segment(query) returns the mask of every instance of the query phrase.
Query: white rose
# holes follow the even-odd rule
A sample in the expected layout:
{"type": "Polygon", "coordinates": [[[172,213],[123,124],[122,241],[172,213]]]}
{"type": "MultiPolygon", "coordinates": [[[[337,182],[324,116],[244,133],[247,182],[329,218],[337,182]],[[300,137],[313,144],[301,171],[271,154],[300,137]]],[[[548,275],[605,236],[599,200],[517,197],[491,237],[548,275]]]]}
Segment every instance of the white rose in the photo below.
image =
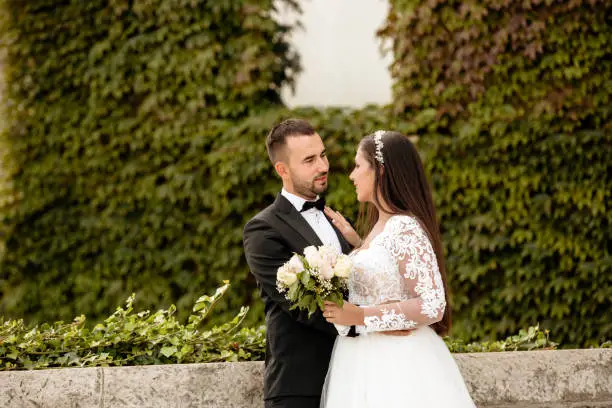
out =
{"type": "Polygon", "coordinates": [[[350,257],[346,255],[342,254],[338,258],[334,267],[334,275],[340,278],[348,278],[353,266],[350,257]]]}
{"type": "Polygon", "coordinates": [[[319,256],[318,251],[318,250],[314,245],[313,247],[312,245],[305,248],[304,249],[304,256],[308,262],[311,258],[313,259],[319,256]]]}
{"type": "Polygon", "coordinates": [[[319,269],[323,264],[323,260],[319,252],[315,246],[309,246],[304,249],[304,256],[310,267],[319,269]]]}
{"type": "Polygon", "coordinates": [[[319,272],[322,278],[329,280],[334,276],[334,270],[331,264],[325,263],[323,263],[319,268],[319,272]]]}
{"type": "Polygon", "coordinates": [[[305,270],[304,265],[302,261],[298,255],[293,255],[292,257],[287,264],[289,270],[295,274],[297,274],[305,270]]]}
{"type": "Polygon", "coordinates": [[[277,276],[277,281],[288,287],[294,283],[297,279],[297,275],[291,271],[287,264],[285,264],[278,269],[277,276]]]}
{"type": "Polygon", "coordinates": [[[329,246],[323,246],[319,248],[319,253],[325,263],[331,265],[335,264],[335,263],[337,259],[340,254],[338,250],[333,247],[329,246]]]}

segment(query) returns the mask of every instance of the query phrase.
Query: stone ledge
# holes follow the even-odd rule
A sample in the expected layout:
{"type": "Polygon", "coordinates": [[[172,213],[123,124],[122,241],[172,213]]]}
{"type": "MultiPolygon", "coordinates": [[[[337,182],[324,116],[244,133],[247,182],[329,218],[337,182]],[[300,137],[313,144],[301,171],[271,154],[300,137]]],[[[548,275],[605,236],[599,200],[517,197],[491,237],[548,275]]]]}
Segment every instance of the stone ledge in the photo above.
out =
{"type": "MultiPolygon", "coordinates": [[[[263,362],[246,362],[242,363],[225,363],[99,368],[56,369],[32,371],[0,372],[0,408],[130,408],[134,407],[193,408],[197,407],[224,408],[262,408],[262,386],[263,362]]],[[[454,354],[472,396],[480,408],[595,408],[612,407],[612,349],[591,349],[521,352],[454,354]]]]}

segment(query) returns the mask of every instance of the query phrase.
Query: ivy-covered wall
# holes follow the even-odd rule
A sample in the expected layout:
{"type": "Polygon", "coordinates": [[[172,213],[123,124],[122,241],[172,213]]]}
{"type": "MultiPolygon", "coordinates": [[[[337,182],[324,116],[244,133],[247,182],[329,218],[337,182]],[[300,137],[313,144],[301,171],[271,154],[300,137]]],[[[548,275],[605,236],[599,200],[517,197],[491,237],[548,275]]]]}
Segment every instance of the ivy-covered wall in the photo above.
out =
{"type": "Polygon", "coordinates": [[[446,246],[455,324],[453,335],[467,341],[489,337],[501,338],[539,322],[563,346],[599,344],[610,335],[612,273],[609,159],[612,155],[611,95],[612,91],[612,27],[608,2],[392,1],[389,19],[380,34],[391,41],[394,58],[395,98],[392,106],[347,110],[336,108],[286,110],[279,99],[279,88],[292,83],[300,64],[285,35],[291,30],[272,19],[272,1],[93,1],[78,3],[55,0],[23,2],[0,0],[0,25],[8,86],[0,128],[0,168],[0,231],[8,248],[0,261],[0,315],[35,321],[69,319],[84,312],[91,321],[108,315],[134,291],[137,309],[158,309],[176,303],[180,316],[186,316],[195,300],[228,279],[234,284],[217,310],[217,319],[225,319],[244,305],[253,306],[246,321],[263,321],[262,307],[242,253],[242,228],[248,219],[271,202],[281,186],[265,154],[264,139],[272,125],[292,115],[310,120],[325,140],[331,164],[329,203],[354,219],[357,209],[354,190],[348,178],[357,143],[364,134],[383,127],[418,136],[418,145],[432,178],[446,246]]]}
{"type": "MultiPolygon", "coordinates": [[[[7,85],[0,145],[9,149],[10,165],[3,160],[3,192],[8,188],[19,200],[17,205],[3,201],[0,224],[12,226],[6,241],[7,250],[0,264],[0,314],[42,321],[86,313],[94,319],[105,315],[134,291],[144,306],[155,309],[175,302],[179,308],[193,304],[194,299],[229,278],[236,277],[238,288],[246,275],[242,262],[240,227],[244,212],[226,213],[220,193],[227,181],[212,149],[229,126],[248,116],[280,105],[280,87],[292,84],[300,63],[286,38],[292,27],[281,25],[273,19],[274,1],[224,0],[174,0],[0,1],[0,23],[7,85]]],[[[295,5],[291,0],[275,4],[295,5]]]]}
{"type": "Polygon", "coordinates": [[[454,293],[456,332],[468,338],[507,334],[535,321],[552,330],[557,339],[566,344],[591,344],[610,335],[612,327],[609,314],[612,309],[612,223],[610,171],[612,152],[612,3],[608,1],[507,1],[503,0],[451,1],[392,0],[389,18],[379,34],[390,43],[395,60],[391,71],[395,82],[393,109],[397,117],[430,119],[428,128],[412,129],[432,143],[428,163],[435,186],[454,293]]]}

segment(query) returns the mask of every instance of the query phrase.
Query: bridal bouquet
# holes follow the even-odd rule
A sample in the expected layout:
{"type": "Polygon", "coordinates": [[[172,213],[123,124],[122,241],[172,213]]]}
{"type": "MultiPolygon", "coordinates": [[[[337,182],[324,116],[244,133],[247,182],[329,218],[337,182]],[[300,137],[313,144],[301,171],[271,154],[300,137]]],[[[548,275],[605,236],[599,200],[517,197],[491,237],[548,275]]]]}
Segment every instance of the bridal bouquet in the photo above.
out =
{"type": "Polygon", "coordinates": [[[292,305],[290,309],[308,310],[309,317],[316,311],[317,307],[323,310],[325,301],[330,301],[342,306],[343,296],[347,288],[348,276],[353,266],[350,258],[346,255],[340,253],[332,247],[323,245],[319,247],[311,246],[304,249],[304,255],[295,254],[290,260],[279,268],[277,274],[277,288],[292,305]]]}

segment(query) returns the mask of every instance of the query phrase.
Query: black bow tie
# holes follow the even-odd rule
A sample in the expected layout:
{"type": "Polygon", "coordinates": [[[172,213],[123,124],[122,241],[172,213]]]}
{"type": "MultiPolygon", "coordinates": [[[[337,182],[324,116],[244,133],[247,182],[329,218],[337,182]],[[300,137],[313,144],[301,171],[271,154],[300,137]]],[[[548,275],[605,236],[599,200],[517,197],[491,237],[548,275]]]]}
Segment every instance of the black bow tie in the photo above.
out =
{"type": "Polygon", "coordinates": [[[308,201],[304,202],[301,211],[302,212],[306,211],[312,208],[316,208],[321,211],[323,211],[325,206],[325,199],[323,198],[319,198],[318,200],[314,201],[308,201]]]}

